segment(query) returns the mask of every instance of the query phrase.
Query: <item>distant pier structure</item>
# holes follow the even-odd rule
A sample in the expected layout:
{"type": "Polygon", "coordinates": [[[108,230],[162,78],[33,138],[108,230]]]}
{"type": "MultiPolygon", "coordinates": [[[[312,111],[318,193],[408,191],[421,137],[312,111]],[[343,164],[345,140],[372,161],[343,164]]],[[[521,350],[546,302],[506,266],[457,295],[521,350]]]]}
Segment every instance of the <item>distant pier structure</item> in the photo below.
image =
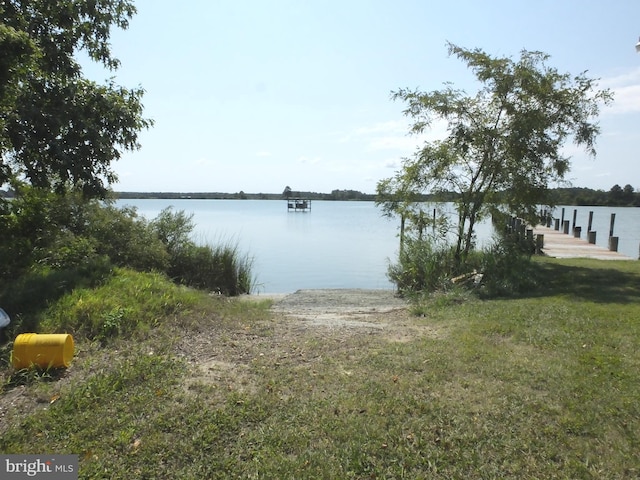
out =
{"type": "Polygon", "coordinates": [[[288,211],[301,212],[306,212],[311,210],[311,200],[303,198],[287,198],[287,207],[288,211]]]}

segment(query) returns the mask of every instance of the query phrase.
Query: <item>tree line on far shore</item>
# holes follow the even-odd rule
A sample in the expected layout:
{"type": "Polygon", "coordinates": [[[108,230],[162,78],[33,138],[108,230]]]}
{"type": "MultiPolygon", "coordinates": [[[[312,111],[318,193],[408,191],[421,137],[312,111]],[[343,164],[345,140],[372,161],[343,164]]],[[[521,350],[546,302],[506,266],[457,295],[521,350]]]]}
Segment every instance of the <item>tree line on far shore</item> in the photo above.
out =
{"type": "MultiPolygon", "coordinates": [[[[287,198],[303,198],[313,200],[342,201],[376,201],[376,194],[368,194],[354,190],[341,190],[337,189],[329,193],[324,193],[304,191],[292,191],[288,196],[284,193],[246,193],[243,191],[233,193],[217,192],[113,192],[112,197],[116,199],[219,199],[264,200],[281,200],[287,198]]],[[[10,198],[14,196],[12,190],[0,190],[0,197],[10,198]]]]}
{"type": "Polygon", "coordinates": [[[560,205],[599,206],[640,206],[640,192],[636,191],[629,183],[622,187],[616,183],[609,191],[599,190],[595,190],[587,188],[560,188],[552,190],[553,199],[555,204],[560,205]]]}
{"type": "MultiPolygon", "coordinates": [[[[636,191],[629,183],[623,187],[616,183],[609,191],[579,187],[570,187],[550,189],[551,197],[556,205],[599,206],[640,206],[640,191],[636,191]]],[[[265,200],[280,200],[287,197],[286,193],[246,193],[241,191],[236,193],[210,192],[115,192],[114,197],[118,199],[242,199],[265,200]]],[[[329,193],[324,193],[301,191],[291,191],[289,197],[299,197],[314,200],[341,201],[376,201],[376,195],[348,189],[340,190],[336,189],[329,193]]],[[[420,196],[419,201],[455,201],[458,195],[453,192],[444,192],[437,196],[426,194],[420,196]]],[[[0,190],[0,197],[12,197],[14,193],[9,190],[0,190]]]]}

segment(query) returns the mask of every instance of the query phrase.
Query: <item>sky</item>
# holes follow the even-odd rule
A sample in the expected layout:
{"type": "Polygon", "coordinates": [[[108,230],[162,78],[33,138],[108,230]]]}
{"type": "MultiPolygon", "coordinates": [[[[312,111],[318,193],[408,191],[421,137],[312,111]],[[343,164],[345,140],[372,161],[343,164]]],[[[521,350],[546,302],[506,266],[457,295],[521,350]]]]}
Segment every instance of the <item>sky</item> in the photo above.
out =
{"type": "Polygon", "coordinates": [[[287,185],[295,191],[330,192],[335,189],[351,189],[374,194],[378,180],[394,176],[404,157],[410,157],[424,139],[436,139],[443,132],[437,125],[423,139],[408,135],[409,121],[403,114],[404,103],[391,100],[391,93],[405,87],[426,92],[441,89],[446,82],[475,94],[473,74],[457,59],[448,55],[447,42],[466,48],[479,48],[493,56],[518,58],[522,49],[550,54],[549,65],[573,75],[585,72],[615,94],[613,105],[601,109],[595,160],[569,143],[565,151],[572,156],[572,167],[567,177],[573,186],[609,190],[614,184],[629,185],[640,191],[640,55],[634,50],[640,35],[640,2],[633,0],[480,0],[435,2],[426,0],[246,0],[136,0],[137,13],[126,30],[113,30],[111,40],[112,52],[122,63],[115,73],[81,59],[86,76],[101,83],[114,76],[116,83],[129,88],[144,87],[144,117],[153,119],[156,125],[140,134],[141,150],[126,152],[113,166],[120,181],[112,187],[117,191],[156,192],[214,192],[281,193],[287,185]]]}

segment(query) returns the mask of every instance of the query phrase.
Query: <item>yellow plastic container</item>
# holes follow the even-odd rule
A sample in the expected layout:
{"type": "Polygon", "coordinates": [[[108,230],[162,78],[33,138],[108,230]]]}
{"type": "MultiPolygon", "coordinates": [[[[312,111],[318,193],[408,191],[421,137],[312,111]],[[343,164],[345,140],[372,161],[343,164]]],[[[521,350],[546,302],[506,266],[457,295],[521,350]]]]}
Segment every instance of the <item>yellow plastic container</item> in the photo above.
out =
{"type": "Polygon", "coordinates": [[[38,366],[42,368],[51,368],[68,367],[73,358],[74,352],[74,342],[72,336],[68,334],[45,334],[25,333],[17,336],[14,342],[12,357],[12,364],[15,369],[21,369],[33,366],[38,366]]]}

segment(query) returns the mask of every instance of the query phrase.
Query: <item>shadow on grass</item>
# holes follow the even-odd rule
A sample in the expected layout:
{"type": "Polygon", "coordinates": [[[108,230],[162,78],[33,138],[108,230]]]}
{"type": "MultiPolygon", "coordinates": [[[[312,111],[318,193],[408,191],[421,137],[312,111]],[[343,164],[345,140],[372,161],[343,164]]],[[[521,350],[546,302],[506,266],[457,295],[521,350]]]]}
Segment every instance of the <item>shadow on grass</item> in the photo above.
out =
{"type": "Polygon", "coordinates": [[[4,330],[0,330],[0,342],[6,341],[6,337],[10,337],[20,333],[31,331],[38,332],[40,314],[51,304],[75,288],[91,286],[95,286],[109,275],[111,271],[111,266],[107,261],[100,259],[83,266],[61,270],[45,269],[28,273],[13,282],[4,281],[0,286],[0,307],[4,309],[11,318],[11,324],[4,330]]]}
{"type": "Polygon", "coordinates": [[[611,261],[583,260],[559,261],[545,261],[539,262],[537,271],[539,288],[524,296],[533,297],[539,297],[559,295],[565,295],[599,303],[618,303],[625,304],[635,302],[640,302],[640,262],[609,263],[611,261]]]}
{"type": "Polygon", "coordinates": [[[26,368],[13,372],[0,388],[0,393],[8,391],[20,386],[27,386],[39,382],[54,382],[59,380],[65,376],[67,372],[67,368],[55,368],[45,369],[34,367],[30,368],[26,368]]]}

